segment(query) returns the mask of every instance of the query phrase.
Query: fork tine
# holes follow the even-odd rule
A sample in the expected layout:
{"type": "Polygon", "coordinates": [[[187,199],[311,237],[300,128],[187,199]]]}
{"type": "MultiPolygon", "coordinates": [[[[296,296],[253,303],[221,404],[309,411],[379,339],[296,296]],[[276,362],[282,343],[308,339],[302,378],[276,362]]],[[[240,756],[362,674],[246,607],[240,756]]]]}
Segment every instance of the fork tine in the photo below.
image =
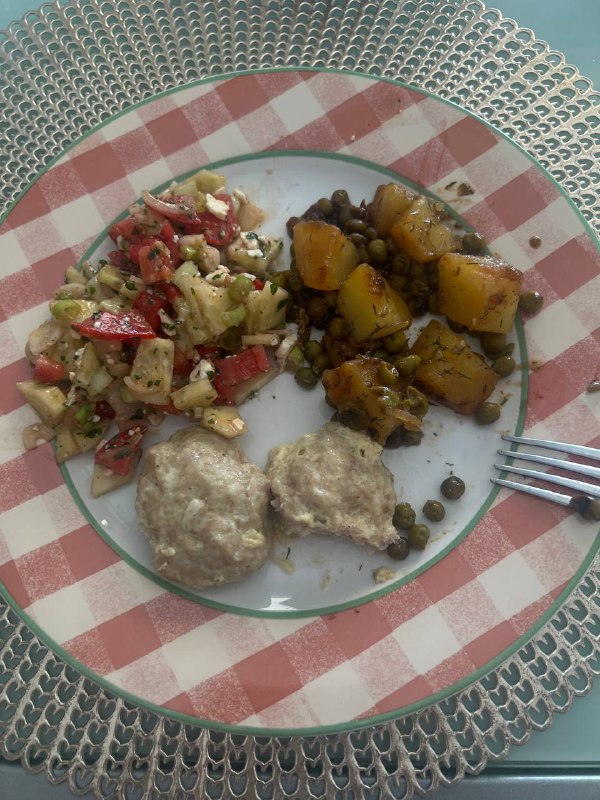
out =
{"type": "Polygon", "coordinates": [[[584,475],[595,478],[600,480],[600,468],[581,464],[567,460],[556,459],[529,453],[523,453],[519,451],[511,451],[500,449],[498,454],[518,459],[542,464],[567,470],[574,473],[584,475]]]}
{"type": "Polygon", "coordinates": [[[490,482],[514,490],[520,491],[528,494],[552,501],[566,507],[570,506],[572,500],[571,496],[545,489],[529,484],[506,480],[501,478],[492,477],[490,482]]]}
{"type": "Polygon", "coordinates": [[[600,461],[600,450],[592,447],[559,442],[548,440],[508,435],[504,434],[501,438],[504,440],[520,444],[543,447],[565,453],[582,456],[590,459],[600,461]]]}
{"type": "Polygon", "coordinates": [[[520,475],[533,478],[576,490],[595,497],[600,497],[600,487],[594,485],[549,473],[507,465],[495,464],[494,466],[501,471],[520,475]]]}

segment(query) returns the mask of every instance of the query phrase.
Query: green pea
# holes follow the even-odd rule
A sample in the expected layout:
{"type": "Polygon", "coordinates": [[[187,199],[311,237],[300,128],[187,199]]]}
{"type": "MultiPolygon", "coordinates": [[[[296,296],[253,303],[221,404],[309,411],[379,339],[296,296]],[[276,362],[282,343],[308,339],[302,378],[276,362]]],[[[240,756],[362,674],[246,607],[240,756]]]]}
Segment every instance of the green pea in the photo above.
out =
{"type": "Polygon", "coordinates": [[[474,232],[465,234],[462,238],[462,250],[468,254],[473,254],[480,253],[486,248],[486,240],[481,234],[474,232]]]}
{"type": "Polygon", "coordinates": [[[416,446],[420,445],[424,435],[422,430],[416,431],[408,430],[404,430],[402,445],[406,447],[412,446],[416,446]]]}
{"type": "Polygon", "coordinates": [[[409,530],[415,523],[416,517],[416,513],[412,506],[406,502],[397,504],[394,511],[392,522],[395,527],[402,530],[409,530]]]}
{"type": "Polygon", "coordinates": [[[347,234],[358,233],[363,235],[366,230],[367,226],[365,222],[362,220],[354,218],[350,218],[344,225],[344,232],[347,234]]]}
{"type": "Polygon", "coordinates": [[[365,261],[367,252],[366,246],[367,242],[366,237],[361,233],[353,232],[348,235],[348,239],[356,246],[364,250],[364,254],[360,261],[365,261]]]}
{"type": "Polygon", "coordinates": [[[338,224],[343,228],[348,221],[352,218],[352,212],[349,206],[344,206],[339,209],[338,216],[338,224]]]}
{"type": "Polygon", "coordinates": [[[389,277],[388,281],[390,285],[396,292],[400,293],[404,288],[406,284],[407,280],[406,276],[393,274],[389,277]]]}
{"type": "Polygon", "coordinates": [[[317,204],[318,210],[322,213],[324,217],[329,217],[333,212],[333,202],[328,198],[323,197],[318,200],[317,204]]]}
{"type": "Polygon", "coordinates": [[[299,386],[305,389],[310,389],[317,385],[318,379],[317,374],[309,367],[300,367],[295,374],[295,379],[299,386]]]}
{"type": "Polygon", "coordinates": [[[524,293],[520,296],[518,304],[520,309],[525,313],[531,315],[540,311],[544,302],[543,296],[538,291],[529,291],[524,293]]]}
{"type": "Polygon", "coordinates": [[[409,540],[410,546],[420,550],[424,550],[429,540],[430,534],[430,530],[428,526],[424,524],[416,524],[411,527],[409,531],[409,540]]]}
{"type": "Polygon", "coordinates": [[[285,367],[289,372],[296,373],[302,366],[304,362],[304,355],[301,349],[296,345],[291,348],[285,360],[285,367]]]}
{"type": "Polygon", "coordinates": [[[387,386],[384,385],[378,388],[378,396],[380,404],[388,408],[398,408],[401,404],[402,399],[400,394],[387,386]]]}
{"type": "Polygon", "coordinates": [[[317,327],[325,327],[330,311],[329,305],[325,297],[319,296],[315,296],[309,300],[306,306],[306,311],[312,322],[317,327]]]}
{"type": "Polygon", "coordinates": [[[436,500],[427,500],[423,507],[423,514],[431,521],[438,522],[445,518],[445,509],[442,503],[436,500]]]}
{"type": "Polygon", "coordinates": [[[337,189],[332,193],[331,198],[332,205],[338,208],[345,206],[349,206],[350,202],[349,196],[346,190],[342,189],[337,189]]]}
{"type": "Polygon", "coordinates": [[[415,373],[421,362],[421,357],[415,354],[410,354],[394,359],[393,363],[399,374],[405,377],[409,376],[415,373]]]}
{"type": "Polygon", "coordinates": [[[386,243],[383,239],[377,238],[370,240],[367,247],[368,254],[375,263],[380,264],[385,263],[388,258],[388,251],[386,243]]]}
{"type": "MultiPolygon", "coordinates": [[[[408,270],[408,274],[409,278],[414,279],[423,279],[425,275],[425,265],[417,262],[411,262],[408,270]]],[[[422,284],[423,286],[426,284],[422,284]]]]}
{"type": "Polygon", "coordinates": [[[321,376],[325,370],[329,368],[330,364],[329,359],[326,354],[321,354],[316,356],[311,365],[314,372],[319,376],[321,376]]]}
{"type": "Polygon", "coordinates": [[[451,475],[442,482],[440,486],[440,490],[443,496],[451,500],[457,500],[465,493],[465,484],[462,479],[455,475],[451,475]]]}
{"type": "Polygon", "coordinates": [[[506,355],[498,358],[493,362],[492,367],[495,372],[501,377],[505,377],[511,374],[514,370],[516,366],[515,359],[511,356],[506,356],[506,355]]]}
{"type": "Polygon", "coordinates": [[[397,331],[391,334],[390,334],[383,339],[384,346],[387,352],[391,354],[405,353],[408,348],[408,341],[406,335],[403,331],[397,331]]]}
{"type": "Polygon", "coordinates": [[[348,333],[348,327],[345,321],[340,317],[335,317],[329,322],[328,332],[332,339],[337,340],[343,339],[348,333]]]}
{"type": "Polygon", "coordinates": [[[481,337],[481,343],[484,353],[489,356],[498,356],[504,353],[507,344],[506,335],[501,333],[484,332],[481,337]]]}
{"type": "Polygon", "coordinates": [[[350,403],[342,404],[338,407],[338,419],[341,424],[355,431],[363,431],[367,429],[369,422],[368,416],[364,409],[355,405],[350,403]]]}
{"type": "Polygon", "coordinates": [[[390,363],[383,361],[378,366],[377,373],[378,381],[385,386],[392,387],[398,382],[399,376],[398,370],[390,363]]]}
{"type": "Polygon", "coordinates": [[[308,340],[304,346],[304,356],[309,363],[313,362],[315,358],[323,353],[323,348],[320,342],[316,340],[312,339],[308,340]]]}
{"type": "Polygon", "coordinates": [[[477,424],[483,426],[491,424],[498,420],[501,414],[501,408],[497,403],[491,402],[484,402],[476,411],[474,419],[477,424]]]}
{"type": "Polygon", "coordinates": [[[371,226],[368,226],[365,231],[365,237],[366,237],[369,242],[378,238],[378,236],[377,232],[375,228],[371,226]]]}
{"type": "MultiPolygon", "coordinates": [[[[409,269],[410,265],[410,259],[408,255],[404,253],[399,253],[393,257],[391,264],[391,270],[393,274],[400,275],[406,275],[409,269]]],[[[389,245],[388,250],[389,252],[389,245]]]]}
{"type": "Polygon", "coordinates": [[[393,542],[385,549],[389,557],[395,560],[402,560],[406,559],[410,551],[410,546],[408,537],[400,537],[395,541],[393,542]]]}

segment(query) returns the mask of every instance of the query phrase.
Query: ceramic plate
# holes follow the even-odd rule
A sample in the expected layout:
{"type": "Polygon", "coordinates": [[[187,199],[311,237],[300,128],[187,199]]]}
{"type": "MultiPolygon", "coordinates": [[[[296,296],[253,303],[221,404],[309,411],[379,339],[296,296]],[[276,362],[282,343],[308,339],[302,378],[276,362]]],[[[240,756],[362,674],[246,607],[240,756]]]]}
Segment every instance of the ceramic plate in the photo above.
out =
{"type": "MultiPolygon", "coordinates": [[[[592,395],[585,393],[600,360],[595,298],[600,288],[597,254],[584,222],[550,177],[508,139],[452,104],[400,84],[346,73],[281,70],[208,80],[159,96],[120,115],[83,138],[40,176],[8,215],[1,229],[3,258],[0,306],[3,316],[0,518],[0,576],[10,601],[37,633],[67,660],[119,694],[166,713],[240,731],[324,732],[368,725],[441,699],[493,668],[548,618],[583,572],[597,550],[597,529],[542,501],[492,489],[490,480],[502,431],[599,445],[600,431],[592,395]],[[442,408],[431,408],[421,447],[386,451],[383,459],[394,473],[397,496],[420,508],[450,473],[460,474],[468,488],[460,502],[447,504],[446,520],[434,526],[428,548],[400,563],[321,536],[276,547],[274,559],[246,582],[195,593],[160,579],[153,571],[147,544],[136,524],[133,486],[95,500],[88,495],[92,459],[82,456],[58,469],[50,445],[23,453],[19,432],[36,417],[16,391],[15,382],[31,375],[23,351],[28,333],[47,316],[47,303],[69,265],[108,253],[107,227],[146,188],[155,189],[202,167],[215,167],[265,209],[264,232],[285,237],[285,220],[336,188],[346,188],[354,202],[372,197],[376,185],[394,178],[445,201],[460,228],[482,232],[491,250],[524,272],[526,288],[539,290],[545,297],[543,310],[513,332],[519,370],[495,390],[504,412],[496,425],[483,428],[442,408]],[[385,584],[375,584],[372,572],[383,565],[396,571],[385,584]]],[[[249,458],[264,468],[269,448],[319,428],[331,416],[320,389],[304,392],[284,373],[242,408],[249,430],[241,442],[249,458]]],[[[181,422],[171,421],[151,434],[154,441],[166,438],[181,422]]]]}

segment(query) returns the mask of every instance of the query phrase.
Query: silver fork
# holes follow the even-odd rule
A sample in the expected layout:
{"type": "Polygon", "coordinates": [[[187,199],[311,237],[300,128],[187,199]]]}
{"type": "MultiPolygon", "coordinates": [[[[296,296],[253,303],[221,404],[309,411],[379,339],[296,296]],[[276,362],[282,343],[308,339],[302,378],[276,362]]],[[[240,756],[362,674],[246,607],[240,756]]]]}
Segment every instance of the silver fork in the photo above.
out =
{"type": "MultiPolygon", "coordinates": [[[[571,478],[558,475],[548,472],[503,464],[494,464],[495,468],[503,472],[515,474],[558,485],[579,492],[575,495],[563,494],[529,484],[494,477],[490,478],[493,483],[558,503],[575,511],[588,520],[600,521],[600,486],[571,478]]],[[[569,472],[590,477],[600,481],[600,468],[586,465],[570,460],[564,460],[516,450],[499,449],[498,454],[520,460],[562,469],[569,472]]],[[[543,448],[600,462],[600,450],[591,447],[540,439],[503,435],[501,439],[514,443],[543,448]]]]}

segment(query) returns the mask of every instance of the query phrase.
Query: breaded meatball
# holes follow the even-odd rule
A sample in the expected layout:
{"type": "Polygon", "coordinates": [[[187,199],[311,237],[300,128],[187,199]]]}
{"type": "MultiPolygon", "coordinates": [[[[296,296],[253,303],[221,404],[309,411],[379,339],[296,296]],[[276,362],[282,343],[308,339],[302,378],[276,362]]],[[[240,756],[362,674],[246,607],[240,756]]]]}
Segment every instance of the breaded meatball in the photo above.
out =
{"type": "Polygon", "coordinates": [[[145,453],[142,473],[138,482],[136,508],[140,525],[150,542],[155,569],[161,576],[193,588],[209,587],[240,580],[262,567],[270,554],[272,539],[268,526],[269,487],[266,478],[258,467],[249,462],[237,444],[201,427],[192,427],[178,432],[167,441],[152,446],[145,453]]]}
{"type": "Polygon", "coordinates": [[[300,536],[316,533],[350,538],[358,544],[382,550],[398,537],[392,519],[396,502],[392,474],[381,461],[382,447],[363,433],[354,431],[337,423],[328,423],[319,432],[306,434],[294,443],[277,447],[270,451],[267,471],[277,523],[283,533],[300,536]]]}

